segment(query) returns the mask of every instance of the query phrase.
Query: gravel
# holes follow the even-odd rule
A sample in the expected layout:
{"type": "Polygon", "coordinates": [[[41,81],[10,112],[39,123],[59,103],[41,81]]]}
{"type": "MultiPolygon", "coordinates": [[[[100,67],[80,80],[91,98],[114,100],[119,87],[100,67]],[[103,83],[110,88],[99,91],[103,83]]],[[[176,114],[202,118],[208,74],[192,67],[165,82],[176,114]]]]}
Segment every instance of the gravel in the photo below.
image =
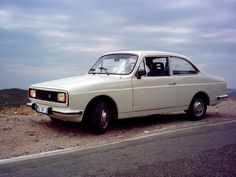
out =
{"type": "Polygon", "coordinates": [[[206,118],[200,121],[190,121],[186,115],[182,113],[177,113],[165,115],[158,115],[140,118],[127,119],[115,121],[107,133],[102,135],[96,135],[92,133],[88,127],[80,123],[64,122],[56,123],[52,122],[48,117],[40,114],[23,116],[16,115],[12,116],[8,115],[0,115],[0,159],[32,154],[54,150],[76,147],[81,148],[110,143],[131,138],[163,131],[210,123],[214,123],[224,121],[236,119],[236,97],[231,97],[218,105],[213,107],[208,107],[208,110],[206,118]]]}

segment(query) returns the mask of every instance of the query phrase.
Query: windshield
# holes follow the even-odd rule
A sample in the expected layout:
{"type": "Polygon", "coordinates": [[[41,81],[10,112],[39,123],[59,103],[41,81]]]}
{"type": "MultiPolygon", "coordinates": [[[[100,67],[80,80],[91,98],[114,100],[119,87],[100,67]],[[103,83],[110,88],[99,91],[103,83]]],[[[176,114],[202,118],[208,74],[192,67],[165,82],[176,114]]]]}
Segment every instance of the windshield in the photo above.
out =
{"type": "Polygon", "coordinates": [[[120,74],[125,75],[130,74],[133,70],[135,65],[138,58],[138,56],[130,54],[109,54],[111,55],[106,55],[101,57],[94,66],[90,69],[89,74],[120,74]]]}

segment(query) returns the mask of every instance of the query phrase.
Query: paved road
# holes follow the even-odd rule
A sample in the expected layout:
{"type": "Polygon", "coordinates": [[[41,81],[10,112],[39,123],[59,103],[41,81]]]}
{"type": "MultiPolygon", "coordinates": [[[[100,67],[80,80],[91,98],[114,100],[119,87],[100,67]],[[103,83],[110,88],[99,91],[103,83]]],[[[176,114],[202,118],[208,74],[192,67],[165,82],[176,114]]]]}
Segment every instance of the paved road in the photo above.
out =
{"type": "Polygon", "coordinates": [[[95,148],[67,153],[29,160],[13,162],[0,165],[0,176],[12,176],[16,177],[39,176],[45,177],[46,176],[55,177],[66,176],[83,176],[87,177],[102,176],[136,176],[145,176],[149,177],[158,176],[160,177],[165,176],[204,176],[221,177],[225,176],[230,177],[236,176],[236,122],[224,123],[198,127],[183,130],[176,130],[143,138],[95,148]]]}

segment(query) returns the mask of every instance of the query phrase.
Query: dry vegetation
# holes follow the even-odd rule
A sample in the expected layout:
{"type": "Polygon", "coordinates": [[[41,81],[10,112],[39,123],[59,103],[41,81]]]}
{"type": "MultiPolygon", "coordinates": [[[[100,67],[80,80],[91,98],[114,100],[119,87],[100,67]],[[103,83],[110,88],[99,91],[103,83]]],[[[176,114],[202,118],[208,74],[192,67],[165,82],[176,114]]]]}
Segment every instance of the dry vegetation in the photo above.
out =
{"type": "Polygon", "coordinates": [[[34,115],[38,114],[29,107],[25,105],[20,105],[18,106],[4,106],[4,107],[0,109],[0,115],[34,115]]]}

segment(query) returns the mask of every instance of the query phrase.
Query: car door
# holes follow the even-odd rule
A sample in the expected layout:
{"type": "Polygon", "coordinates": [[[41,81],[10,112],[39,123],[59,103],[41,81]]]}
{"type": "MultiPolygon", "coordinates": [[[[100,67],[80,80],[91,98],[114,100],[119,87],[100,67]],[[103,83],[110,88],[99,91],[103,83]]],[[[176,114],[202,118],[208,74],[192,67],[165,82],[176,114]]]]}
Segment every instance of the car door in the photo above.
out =
{"type": "Polygon", "coordinates": [[[148,111],[165,108],[169,108],[174,107],[176,103],[175,80],[171,75],[169,68],[169,59],[167,56],[161,57],[155,56],[150,57],[145,57],[139,67],[139,70],[145,71],[146,74],[140,77],[135,77],[132,79],[133,89],[133,111],[148,111]]]}

